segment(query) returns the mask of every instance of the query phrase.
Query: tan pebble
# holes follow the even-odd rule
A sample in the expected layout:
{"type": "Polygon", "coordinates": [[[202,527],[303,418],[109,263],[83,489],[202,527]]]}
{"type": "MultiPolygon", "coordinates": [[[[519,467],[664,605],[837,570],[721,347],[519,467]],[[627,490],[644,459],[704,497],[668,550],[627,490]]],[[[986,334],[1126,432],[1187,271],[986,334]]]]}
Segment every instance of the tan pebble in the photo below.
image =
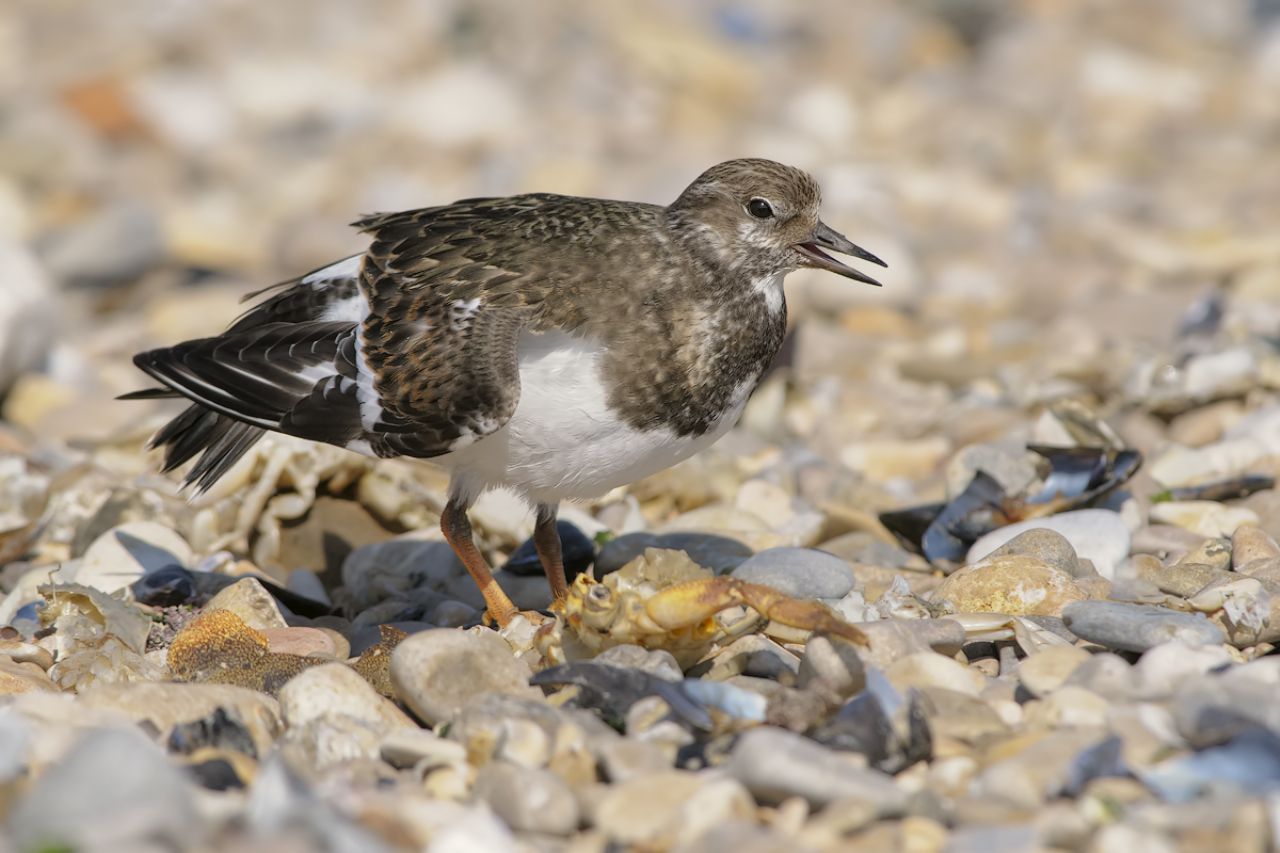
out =
{"type": "Polygon", "coordinates": [[[1233,507],[1212,501],[1182,501],[1157,503],[1152,506],[1149,514],[1151,522],[1163,522],[1175,525],[1207,537],[1221,537],[1230,536],[1241,526],[1247,524],[1257,525],[1259,521],[1257,514],[1243,507],[1233,507]]]}
{"type": "Polygon", "coordinates": [[[1087,593],[1079,587],[1070,575],[1036,559],[1019,555],[1007,555],[988,558],[954,572],[932,593],[935,601],[946,599],[952,602],[957,612],[985,612],[1015,615],[1044,615],[1059,616],[1067,603],[1088,599],[1087,593]]]}
{"type": "Polygon", "coordinates": [[[0,657],[0,696],[9,696],[36,691],[58,692],[58,688],[51,681],[43,668],[33,662],[20,662],[7,658],[0,657]]]}
{"type": "Polygon", "coordinates": [[[1280,545],[1257,525],[1247,524],[1237,528],[1231,538],[1231,563],[1235,570],[1247,573],[1246,568],[1251,564],[1280,559],[1280,545]]]}
{"type": "Polygon", "coordinates": [[[1089,659],[1090,653],[1073,646],[1052,646],[1022,661],[1018,669],[1018,677],[1023,686],[1034,696],[1042,697],[1058,689],[1077,667],[1089,659]]]}
{"type": "Polygon", "coordinates": [[[52,653],[48,649],[36,644],[17,639],[1,639],[0,644],[0,658],[6,657],[17,663],[30,663],[35,664],[46,671],[52,666],[54,661],[52,653]]]}
{"type": "Polygon", "coordinates": [[[1077,728],[1105,725],[1110,704],[1104,698],[1082,687],[1067,685],[1061,687],[1038,703],[1031,703],[1025,709],[1025,722],[1029,727],[1058,728],[1077,728]]]}
{"type": "Polygon", "coordinates": [[[248,627],[258,630],[288,627],[274,599],[257,578],[246,577],[225,588],[216,594],[204,607],[204,611],[219,610],[229,611],[240,617],[248,627]]]}
{"type": "Polygon", "coordinates": [[[904,694],[911,688],[930,687],[941,687],[976,696],[986,684],[986,678],[981,674],[951,659],[932,652],[923,652],[909,655],[894,662],[886,671],[886,675],[895,688],[904,694]]]}

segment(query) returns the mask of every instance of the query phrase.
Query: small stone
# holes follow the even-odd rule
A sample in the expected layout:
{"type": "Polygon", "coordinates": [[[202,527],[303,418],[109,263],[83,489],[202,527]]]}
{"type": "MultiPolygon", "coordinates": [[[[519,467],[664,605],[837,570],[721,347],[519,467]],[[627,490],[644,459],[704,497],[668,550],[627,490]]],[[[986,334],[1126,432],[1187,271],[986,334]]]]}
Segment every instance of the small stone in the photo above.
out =
{"type": "Polygon", "coordinates": [[[605,650],[595,657],[594,662],[631,669],[635,669],[667,680],[678,681],[683,678],[683,672],[672,653],[662,649],[649,650],[633,644],[621,644],[605,650]]]}
{"type": "Polygon", "coordinates": [[[223,610],[236,614],[249,627],[259,631],[270,628],[284,628],[289,627],[275,600],[262,584],[256,578],[246,577],[223,589],[207,602],[202,611],[223,610]]]}
{"type": "Polygon", "coordinates": [[[0,657],[0,696],[10,696],[35,691],[60,692],[53,683],[45,670],[35,663],[17,661],[7,657],[0,657]]]}
{"type": "Polygon", "coordinates": [[[943,654],[954,654],[965,644],[965,629],[961,623],[953,619],[889,619],[863,623],[858,626],[868,638],[869,646],[863,652],[867,662],[881,668],[886,668],[896,661],[912,654],[937,651],[943,654]]]}
{"type": "Polygon", "coordinates": [[[356,548],[345,559],[342,566],[343,591],[349,612],[361,612],[387,599],[404,598],[413,590],[423,587],[442,589],[451,579],[465,575],[465,570],[449,545],[435,531],[405,534],[394,539],[356,548]]]}
{"type": "Polygon", "coordinates": [[[1232,535],[1230,554],[1232,567],[1239,573],[1251,574],[1248,567],[1280,559],[1280,547],[1273,538],[1256,525],[1246,524],[1238,527],[1232,535]]]}
{"type": "Polygon", "coordinates": [[[394,704],[376,692],[367,681],[345,664],[335,662],[310,668],[291,679],[279,690],[278,697],[283,718],[289,727],[305,725],[315,720],[343,717],[352,718],[382,731],[398,728],[417,728],[415,723],[394,704]]]}
{"type": "Polygon", "coordinates": [[[870,803],[882,817],[897,814],[906,806],[907,796],[888,774],[861,766],[803,736],[774,727],[759,727],[745,732],[737,742],[724,769],[732,777],[744,785],[760,803],[776,805],[791,797],[802,797],[816,809],[840,799],[870,803]]]}
{"type": "Polygon", "coordinates": [[[110,593],[125,588],[147,574],[172,566],[188,566],[193,559],[192,550],[179,534],[156,522],[134,521],[110,529],[100,535],[87,549],[76,572],[76,582],[110,593]]]}
{"type": "Polygon", "coordinates": [[[852,568],[847,562],[838,557],[818,550],[805,548],[779,547],[762,551],[749,558],[731,572],[734,578],[771,587],[790,596],[801,598],[840,599],[854,588],[855,579],[852,568]]]}
{"type": "Polygon", "coordinates": [[[529,671],[527,666],[515,657],[510,648],[497,634],[486,629],[463,631],[452,629],[432,629],[412,635],[400,643],[392,654],[390,668],[391,680],[399,698],[428,726],[449,720],[472,698],[488,692],[541,697],[541,691],[528,687],[529,671]]]}
{"type": "MultiPolygon", "coordinates": [[[[563,563],[567,579],[571,582],[580,573],[590,566],[595,557],[595,543],[575,525],[565,520],[558,520],[557,530],[561,544],[563,563]]],[[[510,555],[500,570],[511,574],[544,577],[544,572],[532,538],[523,541],[510,555]]]]}
{"type": "Polygon", "coordinates": [[[577,830],[579,819],[578,805],[573,793],[557,775],[545,770],[521,767],[499,761],[486,764],[477,774],[474,790],[477,798],[487,803],[505,823],[517,832],[533,832],[562,836],[577,830]]]}
{"type": "Polygon", "coordinates": [[[1180,642],[1172,641],[1155,646],[1146,651],[1133,668],[1133,681],[1138,697],[1151,701],[1165,700],[1188,683],[1212,670],[1229,665],[1232,661],[1231,653],[1225,647],[1216,645],[1190,646],[1180,642]]]}
{"type": "Polygon", "coordinates": [[[1066,573],[1034,558],[1020,555],[989,556],[976,564],[963,567],[946,578],[933,594],[934,600],[951,602],[958,613],[1000,613],[1023,616],[1029,615],[1058,616],[1066,605],[1087,599],[1087,593],[1066,573]]]}
{"type": "Polygon", "coordinates": [[[1091,561],[1098,573],[1108,580],[1114,579],[1116,569],[1129,553],[1131,539],[1130,530],[1118,512],[1100,509],[1082,509],[1063,513],[1040,519],[1033,519],[1002,527],[978,539],[968,552],[966,563],[971,564],[978,562],[1026,531],[1039,528],[1053,530],[1066,538],[1073,548],[1078,558],[1091,561]]]}
{"type": "Polygon", "coordinates": [[[165,754],[136,729],[106,729],[87,732],[65,758],[41,774],[7,816],[7,837],[20,850],[74,849],[140,849],[157,844],[170,849],[183,849],[199,843],[201,823],[192,800],[192,786],[165,754]]]}
{"type": "Polygon", "coordinates": [[[1223,643],[1225,639],[1221,630],[1201,614],[1182,613],[1164,608],[1105,601],[1083,601],[1068,605],[1063,612],[1063,618],[1069,630],[1083,639],[1110,649],[1137,652],[1143,652],[1161,643],[1176,640],[1192,645],[1211,645],[1223,643]]]}
{"type": "Polygon", "coordinates": [[[662,772],[671,769],[674,756],[670,752],[654,742],[629,738],[614,737],[597,741],[593,748],[605,780],[616,784],[640,777],[662,772]]]}
{"type": "Polygon", "coordinates": [[[407,768],[419,766],[422,771],[436,767],[464,763],[467,758],[466,748],[462,744],[441,737],[428,730],[415,727],[393,727],[383,738],[380,745],[380,756],[386,761],[397,768],[407,768]]]}
{"type": "Polygon", "coordinates": [[[805,651],[798,670],[797,686],[803,689],[820,688],[834,698],[842,700],[862,691],[866,685],[865,665],[854,646],[837,638],[816,634],[805,644],[805,651]]]}
{"type": "Polygon", "coordinates": [[[1009,728],[991,704],[975,696],[939,687],[925,687],[920,690],[920,705],[928,722],[932,740],[935,745],[956,741],[968,744],[976,744],[992,738],[1007,735],[1009,728]]]}
{"type": "Polygon", "coordinates": [[[1227,540],[1214,538],[1207,538],[1178,559],[1177,563],[1182,564],[1204,565],[1216,570],[1226,570],[1231,568],[1233,548],[1227,540]]]}
{"type": "Polygon", "coordinates": [[[284,727],[276,700],[258,691],[227,684],[192,684],[172,682],[156,682],[121,685],[102,685],[80,694],[76,702],[87,708],[118,713],[139,724],[146,723],[165,734],[177,726],[208,718],[220,710],[237,723],[244,726],[251,736],[258,755],[265,755],[284,727]]]}
{"type": "Polygon", "coordinates": [[[308,569],[295,569],[289,573],[286,582],[286,587],[289,591],[315,602],[331,606],[331,602],[323,583],[317,573],[308,569]]]}
{"type": "Polygon", "coordinates": [[[1171,566],[1165,567],[1154,556],[1141,554],[1133,556],[1131,564],[1137,577],[1153,584],[1161,591],[1187,599],[1214,581],[1225,579],[1235,579],[1239,576],[1222,568],[1217,568],[1201,563],[1187,562],[1185,559],[1171,566]]]}
{"type": "Polygon", "coordinates": [[[1026,725],[1030,728],[1063,728],[1100,727],[1106,725],[1110,703],[1101,696],[1081,687],[1073,685],[1064,685],[1038,702],[1029,704],[1024,719],[1026,725]]]}
{"type": "Polygon", "coordinates": [[[1245,507],[1232,507],[1213,501],[1171,501],[1153,504],[1148,515],[1152,522],[1162,522],[1175,525],[1206,537],[1230,537],[1242,525],[1256,525],[1260,522],[1257,514],[1245,507]]]}
{"type": "Polygon", "coordinates": [[[755,810],[751,797],[736,781],[705,774],[669,770],[636,778],[610,787],[595,806],[593,813],[594,823],[615,843],[625,845],[651,845],[667,848],[681,833],[690,836],[707,828],[708,823],[751,816],[755,810]]]}
{"type": "MultiPolygon", "coordinates": [[[[305,627],[263,628],[261,632],[267,640],[269,651],[276,653],[318,657],[335,660],[345,658],[347,654],[341,654],[333,636],[320,629],[305,627]]],[[[349,651],[349,644],[345,643],[341,651],[349,651]]]]}
{"type": "Polygon", "coordinates": [[[1125,659],[1108,652],[1095,654],[1078,666],[1068,677],[1065,684],[1083,687],[1112,701],[1126,701],[1133,695],[1133,683],[1132,668],[1125,659]]]}
{"type": "Polygon", "coordinates": [[[1038,808],[1047,800],[1055,796],[1067,786],[1072,767],[1082,752],[1102,740],[1103,734],[1086,729],[1061,729],[1046,735],[1030,734],[1013,741],[1005,741],[994,748],[987,767],[973,783],[973,793],[978,797],[995,799],[1028,810],[1038,808]]]}
{"type": "Polygon", "coordinates": [[[930,652],[911,654],[895,662],[885,671],[885,675],[893,686],[904,696],[910,688],[940,687],[975,696],[982,690],[986,682],[985,676],[949,658],[930,652]]]}
{"type": "Polygon", "coordinates": [[[1065,536],[1053,529],[1041,527],[1025,530],[1002,545],[985,558],[1017,555],[1031,557],[1074,577],[1079,575],[1078,560],[1075,550],[1065,536]]]}
{"type": "Polygon", "coordinates": [[[685,532],[674,532],[658,535],[646,532],[635,532],[616,537],[605,544],[596,558],[595,570],[598,577],[619,569],[651,548],[678,550],[685,552],[694,562],[719,574],[730,571],[752,555],[752,549],[740,541],[726,536],[689,531],[685,532]]]}
{"type": "Polygon", "coordinates": [[[800,667],[800,659],[769,638],[759,634],[748,634],[735,640],[715,655],[713,664],[704,677],[709,680],[720,681],[739,675],[785,681],[790,684],[800,667]]]}
{"type": "Polygon", "coordinates": [[[1022,661],[1018,667],[1017,674],[1019,680],[1029,693],[1038,698],[1042,698],[1059,688],[1076,669],[1091,657],[1088,652],[1073,646],[1050,646],[1022,661]]]}

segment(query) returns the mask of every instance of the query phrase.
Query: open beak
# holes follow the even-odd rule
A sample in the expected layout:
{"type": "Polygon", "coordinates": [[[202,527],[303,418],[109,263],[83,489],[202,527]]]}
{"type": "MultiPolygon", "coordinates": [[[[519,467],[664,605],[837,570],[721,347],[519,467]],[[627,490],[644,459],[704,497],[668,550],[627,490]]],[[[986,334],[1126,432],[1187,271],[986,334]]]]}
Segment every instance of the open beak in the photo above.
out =
{"type": "Polygon", "coordinates": [[[802,256],[804,266],[822,269],[875,286],[882,286],[880,282],[850,267],[827,254],[824,249],[851,256],[874,263],[883,267],[887,267],[884,261],[856,245],[824,223],[819,222],[810,240],[793,245],[795,250],[802,256]]]}

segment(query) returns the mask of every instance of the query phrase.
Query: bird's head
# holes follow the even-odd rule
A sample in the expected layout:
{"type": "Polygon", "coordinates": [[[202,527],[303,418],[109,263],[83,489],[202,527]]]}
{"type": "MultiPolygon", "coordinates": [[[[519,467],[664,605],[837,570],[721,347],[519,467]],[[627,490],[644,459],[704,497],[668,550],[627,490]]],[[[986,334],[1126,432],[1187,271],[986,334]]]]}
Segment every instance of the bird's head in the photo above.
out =
{"type": "Polygon", "coordinates": [[[692,249],[752,279],[788,273],[802,267],[821,268],[877,287],[881,283],[831,256],[829,252],[851,256],[886,267],[883,261],[845,238],[818,218],[822,192],[814,179],[804,171],[766,159],[740,159],[723,162],[702,173],[667,209],[692,249]]]}

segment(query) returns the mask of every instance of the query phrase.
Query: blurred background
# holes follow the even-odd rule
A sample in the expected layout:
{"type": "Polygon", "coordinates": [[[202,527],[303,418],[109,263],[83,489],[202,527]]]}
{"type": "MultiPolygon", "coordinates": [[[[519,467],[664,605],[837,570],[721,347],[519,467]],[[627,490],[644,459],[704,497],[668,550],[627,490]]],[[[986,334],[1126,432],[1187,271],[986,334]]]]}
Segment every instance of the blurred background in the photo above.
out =
{"type": "Polygon", "coordinates": [[[774,2],[485,2],[298,0],[117,0],[111,3],[11,0],[0,8],[0,377],[6,450],[135,448],[96,460],[131,475],[154,469],[135,449],[167,410],[111,400],[144,384],[127,359],[134,351],[220,330],[236,315],[241,294],[360,250],[363,238],[345,225],[362,213],[443,203],[464,196],[544,191],[668,202],[707,165],[736,156],[767,156],[812,170],[825,189],[825,220],[889,262],[882,291],[807,271],[787,281],[797,332],[785,380],[749,411],[748,427],[773,439],[795,439],[880,484],[912,479],[923,494],[943,488],[940,478],[920,484],[956,447],[1003,432],[1041,402],[1076,394],[1105,402],[1135,380],[1150,384],[1178,366],[1148,357],[1203,319],[1240,337],[1276,334],[1280,285],[1280,6],[1259,0],[1092,2],[965,0],[774,2]]]}

